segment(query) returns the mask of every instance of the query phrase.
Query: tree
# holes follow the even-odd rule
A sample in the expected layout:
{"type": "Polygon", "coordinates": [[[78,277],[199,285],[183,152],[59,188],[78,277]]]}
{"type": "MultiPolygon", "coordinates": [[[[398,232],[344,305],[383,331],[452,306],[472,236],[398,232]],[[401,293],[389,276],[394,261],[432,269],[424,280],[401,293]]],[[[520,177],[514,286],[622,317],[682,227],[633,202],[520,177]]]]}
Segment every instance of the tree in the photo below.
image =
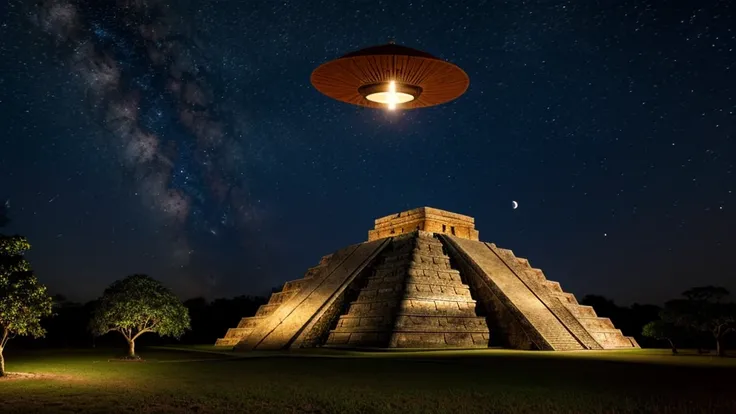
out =
{"type": "Polygon", "coordinates": [[[42,318],[52,314],[52,299],[48,294],[45,286],[39,283],[22,253],[30,249],[30,244],[24,237],[0,235],[0,377],[5,375],[4,357],[3,352],[9,340],[16,335],[38,337],[44,336],[45,331],[40,322],[42,318]]]}
{"type": "Polygon", "coordinates": [[[666,340],[670,345],[673,356],[679,353],[674,343],[673,338],[676,333],[676,328],[674,324],[666,322],[662,320],[655,320],[644,325],[642,332],[643,336],[659,340],[666,340]]]}
{"type": "Polygon", "coordinates": [[[171,336],[179,339],[189,327],[190,321],[187,309],[171,291],[154,279],[146,275],[136,274],[114,282],[105,290],[97,305],[90,323],[90,329],[94,335],[100,336],[112,331],[116,331],[123,335],[128,344],[128,356],[135,357],[135,340],[145,333],[155,333],[162,336],[171,336]]]}
{"type": "Polygon", "coordinates": [[[716,341],[716,351],[719,356],[726,355],[723,343],[729,333],[736,331],[736,304],[723,302],[724,298],[728,297],[729,293],[724,287],[704,286],[690,289],[682,293],[685,299],[677,299],[666,302],[662,315],[662,319],[677,326],[684,328],[697,335],[702,333],[710,335],[716,341]]]}

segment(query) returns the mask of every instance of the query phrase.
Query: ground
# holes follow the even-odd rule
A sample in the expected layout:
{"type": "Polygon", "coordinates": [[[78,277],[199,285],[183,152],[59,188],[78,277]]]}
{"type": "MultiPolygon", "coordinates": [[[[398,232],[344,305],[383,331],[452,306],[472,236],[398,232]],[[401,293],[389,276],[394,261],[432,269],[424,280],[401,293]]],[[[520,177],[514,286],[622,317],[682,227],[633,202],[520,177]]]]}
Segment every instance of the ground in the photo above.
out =
{"type": "Polygon", "coordinates": [[[319,350],[296,353],[255,353],[242,355],[204,346],[177,350],[156,348],[139,350],[146,362],[107,361],[117,354],[111,349],[7,352],[7,370],[24,374],[0,380],[0,412],[209,412],[308,413],[441,412],[578,413],[645,412],[736,412],[736,359],[692,355],[670,356],[666,350],[641,350],[563,353],[492,350],[433,352],[360,353],[319,350]]]}

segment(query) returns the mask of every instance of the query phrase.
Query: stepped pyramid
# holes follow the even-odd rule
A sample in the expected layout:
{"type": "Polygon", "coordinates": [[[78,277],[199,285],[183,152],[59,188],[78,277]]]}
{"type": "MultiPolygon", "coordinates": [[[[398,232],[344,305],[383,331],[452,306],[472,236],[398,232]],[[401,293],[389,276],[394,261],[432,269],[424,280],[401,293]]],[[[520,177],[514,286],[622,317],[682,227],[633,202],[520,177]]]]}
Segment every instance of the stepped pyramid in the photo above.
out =
{"type": "Polygon", "coordinates": [[[564,292],[559,283],[547,280],[541,270],[533,268],[526,259],[516,257],[513,252],[479,240],[473,218],[433,208],[423,207],[377,219],[365,242],[349,246],[323,257],[317,266],[310,268],[302,279],[289,282],[252,316],[243,318],[236,328],[229,329],[224,338],[218,339],[216,345],[232,347],[236,350],[266,350],[323,346],[353,348],[481,348],[492,346],[535,350],[594,350],[639,347],[634,339],[623,335],[607,318],[598,317],[591,307],[578,304],[573,294],[564,292]]]}

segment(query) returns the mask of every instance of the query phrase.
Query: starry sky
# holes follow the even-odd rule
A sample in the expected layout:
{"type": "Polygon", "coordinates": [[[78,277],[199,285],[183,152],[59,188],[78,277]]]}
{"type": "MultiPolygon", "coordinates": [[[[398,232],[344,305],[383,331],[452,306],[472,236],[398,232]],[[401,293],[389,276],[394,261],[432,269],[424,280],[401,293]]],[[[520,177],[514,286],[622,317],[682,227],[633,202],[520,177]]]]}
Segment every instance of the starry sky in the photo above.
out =
{"type": "Polygon", "coordinates": [[[602,294],[622,303],[663,301],[694,285],[715,284],[736,290],[732,256],[736,246],[736,7],[729,1],[464,1],[281,1],[213,2],[141,0],[10,0],[0,5],[0,199],[9,200],[12,222],[4,231],[26,235],[34,246],[29,258],[39,277],[53,291],[81,301],[99,296],[106,285],[131,273],[148,273],[184,297],[262,294],[288,280],[298,279],[325,254],[366,239],[375,218],[423,205],[475,216],[481,239],[515,251],[575,295],[602,294]],[[386,43],[391,39],[458,64],[472,81],[466,94],[451,103],[418,110],[390,112],[350,106],[321,95],[309,83],[310,72],[320,64],[360,48],[386,43]]]}

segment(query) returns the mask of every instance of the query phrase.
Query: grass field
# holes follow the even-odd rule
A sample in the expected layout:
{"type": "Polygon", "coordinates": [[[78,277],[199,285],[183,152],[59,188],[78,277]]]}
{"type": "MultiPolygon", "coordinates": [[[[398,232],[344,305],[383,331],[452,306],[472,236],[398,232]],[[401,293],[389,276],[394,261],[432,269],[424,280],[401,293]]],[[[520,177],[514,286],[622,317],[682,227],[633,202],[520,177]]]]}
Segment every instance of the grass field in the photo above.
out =
{"type": "Polygon", "coordinates": [[[49,351],[22,353],[7,351],[7,371],[26,373],[23,378],[0,379],[0,412],[147,412],[369,413],[380,412],[422,413],[499,412],[520,413],[709,412],[736,413],[736,359],[689,355],[673,357],[663,350],[556,353],[495,350],[428,352],[384,352],[368,353],[315,350],[310,352],[237,354],[204,346],[182,349],[140,349],[140,354],[147,362],[107,361],[117,353],[113,350],[49,351]]]}

